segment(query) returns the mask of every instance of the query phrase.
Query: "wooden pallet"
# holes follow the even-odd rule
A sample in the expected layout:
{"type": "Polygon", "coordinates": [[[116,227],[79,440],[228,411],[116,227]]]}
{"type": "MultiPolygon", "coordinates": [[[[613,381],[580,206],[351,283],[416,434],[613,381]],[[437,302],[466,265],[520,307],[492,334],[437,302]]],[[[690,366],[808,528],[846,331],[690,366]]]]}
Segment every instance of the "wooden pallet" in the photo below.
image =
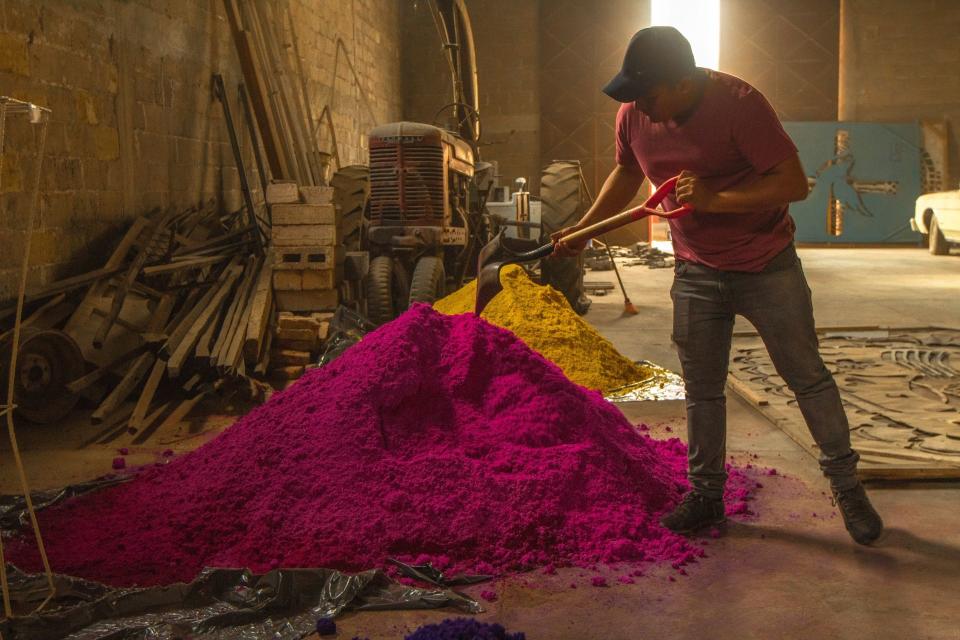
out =
{"type": "MultiPolygon", "coordinates": [[[[871,327],[835,327],[818,329],[824,361],[834,374],[851,424],[852,446],[862,455],[858,474],[865,480],[960,479],[960,446],[957,453],[930,449],[960,442],[960,376],[950,372],[960,372],[960,330],[939,327],[897,328],[871,327]],[[925,365],[920,354],[946,352],[940,368],[925,365]],[[907,359],[903,351],[913,351],[914,360],[907,359]],[[901,362],[892,354],[900,350],[901,362]]],[[[728,386],[814,457],[819,457],[819,452],[792,395],[775,372],[760,338],[755,332],[738,332],[734,334],[728,386]]]]}

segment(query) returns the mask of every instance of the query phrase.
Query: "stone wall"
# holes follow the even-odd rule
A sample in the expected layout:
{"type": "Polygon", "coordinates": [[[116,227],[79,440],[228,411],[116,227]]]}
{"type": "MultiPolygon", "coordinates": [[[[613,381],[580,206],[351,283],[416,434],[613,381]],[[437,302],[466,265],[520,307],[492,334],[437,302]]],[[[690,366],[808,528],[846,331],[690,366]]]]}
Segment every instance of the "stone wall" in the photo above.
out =
{"type": "Polygon", "coordinates": [[[839,120],[908,122],[919,119],[946,120],[950,133],[950,162],[947,187],[955,189],[960,178],[960,49],[956,36],[960,31],[960,3],[955,0],[918,0],[910,3],[897,0],[843,0],[841,9],[840,70],[840,93],[839,120]]]}
{"type": "MultiPolygon", "coordinates": [[[[235,92],[241,75],[222,0],[4,0],[0,7],[0,93],[52,108],[42,176],[38,223],[32,242],[30,284],[34,286],[99,266],[129,220],[156,207],[192,205],[237,189],[236,175],[222,170],[235,165],[219,103],[211,97],[211,73],[223,73],[244,148],[250,150],[235,92]]],[[[400,118],[402,101],[400,62],[401,0],[288,0],[315,118],[326,104],[331,105],[340,154],[344,163],[366,162],[366,131],[376,123],[400,118]],[[334,75],[338,38],[344,41],[334,75]],[[344,56],[348,56],[359,78],[353,76],[344,56]]],[[[18,118],[8,121],[0,199],[4,225],[0,234],[0,300],[9,299],[15,292],[24,243],[29,188],[35,160],[36,132],[18,118]]],[[[321,130],[321,148],[329,147],[329,136],[321,130]]],[[[246,158],[253,177],[253,158],[246,158]]]]}

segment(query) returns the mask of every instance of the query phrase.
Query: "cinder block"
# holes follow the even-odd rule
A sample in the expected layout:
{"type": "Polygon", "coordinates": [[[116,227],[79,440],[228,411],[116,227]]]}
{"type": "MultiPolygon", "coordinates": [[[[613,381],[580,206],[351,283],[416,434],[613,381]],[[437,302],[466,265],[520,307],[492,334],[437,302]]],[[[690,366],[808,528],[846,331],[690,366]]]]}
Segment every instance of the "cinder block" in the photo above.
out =
{"type": "Polygon", "coordinates": [[[342,279],[342,271],[334,269],[332,270],[306,270],[302,272],[302,290],[307,291],[322,290],[331,289],[337,286],[339,280],[342,279]]]}
{"type": "Polygon", "coordinates": [[[302,376],[306,368],[302,366],[294,366],[280,367],[270,370],[269,375],[271,378],[279,380],[295,380],[302,376]]]}
{"type": "Polygon", "coordinates": [[[265,196],[267,204],[299,203],[300,199],[300,195],[298,187],[295,182],[286,181],[284,182],[273,182],[267,185],[265,196]]]}
{"type": "Polygon", "coordinates": [[[311,359],[310,352],[305,350],[277,349],[271,350],[271,362],[283,366],[302,366],[310,363],[311,359]]]}
{"type": "Polygon", "coordinates": [[[277,291],[299,291],[303,289],[303,283],[302,276],[303,272],[299,271],[284,270],[273,272],[273,288],[277,291]]]}
{"type": "Polygon", "coordinates": [[[284,247],[274,251],[274,270],[289,269],[305,270],[310,269],[331,269],[343,263],[345,254],[342,244],[317,247],[284,247]]]}
{"type": "Polygon", "coordinates": [[[306,245],[313,245],[318,246],[333,245],[336,241],[336,225],[326,224],[318,224],[314,225],[290,225],[276,226],[272,228],[272,239],[275,247],[302,247],[306,245]]]}
{"type": "Polygon", "coordinates": [[[279,309],[287,311],[313,311],[332,310],[336,308],[339,302],[339,296],[337,290],[327,291],[277,291],[275,295],[277,303],[279,309]]]}
{"type": "Polygon", "coordinates": [[[319,342],[315,336],[307,340],[280,340],[276,343],[278,347],[291,350],[313,352],[317,351],[319,347],[319,342]]]}
{"type": "Polygon", "coordinates": [[[271,216],[272,224],[276,226],[291,225],[337,224],[336,207],[331,204],[301,204],[275,204],[271,206],[271,216]]]}
{"type": "Polygon", "coordinates": [[[302,201],[309,204],[328,204],[332,202],[334,191],[334,187],[320,186],[300,186],[300,196],[302,201]]]}
{"type": "Polygon", "coordinates": [[[278,316],[278,327],[282,329],[303,329],[311,331],[315,331],[319,322],[314,317],[299,315],[289,312],[281,312],[278,316]]]}
{"type": "Polygon", "coordinates": [[[276,333],[277,340],[282,342],[289,341],[308,341],[315,340],[317,336],[317,327],[305,328],[299,328],[279,327],[276,333]]]}

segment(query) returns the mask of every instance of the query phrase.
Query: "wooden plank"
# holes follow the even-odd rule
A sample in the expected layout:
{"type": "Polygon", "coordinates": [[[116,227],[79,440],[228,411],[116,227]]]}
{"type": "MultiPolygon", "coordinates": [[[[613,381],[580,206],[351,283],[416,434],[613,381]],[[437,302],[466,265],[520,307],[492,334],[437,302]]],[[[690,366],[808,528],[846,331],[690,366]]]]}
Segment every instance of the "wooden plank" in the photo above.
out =
{"type": "Polygon", "coordinates": [[[272,294],[271,279],[272,275],[271,258],[269,252],[267,258],[261,266],[251,303],[243,348],[244,358],[251,365],[257,361],[263,350],[264,339],[269,330],[270,320],[270,312],[272,305],[272,294]]]}
{"type": "Polygon", "coordinates": [[[142,354],[133,362],[125,375],[93,413],[90,419],[95,423],[102,421],[104,417],[115,410],[133,391],[136,386],[141,380],[155,360],[155,354],[148,352],[142,354]]]}
{"type": "Polygon", "coordinates": [[[249,96],[259,128],[265,153],[273,176],[279,179],[292,177],[286,159],[279,149],[279,128],[270,105],[267,81],[257,59],[256,51],[251,34],[244,30],[240,11],[237,0],[224,0],[228,20],[233,36],[246,86],[250,89],[249,96]]]}
{"type": "Polygon", "coordinates": [[[225,270],[219,274],[215,286],[211,287],[200,299],[196,304],[183,310],[186,311],[175,327],[168,327],[167,333],[170,336],[162,349],[161,355],[169,355],[177,348],[198,317],[208,309],[214,297],[218,294],[226,280],[231,276],[236,277],[236,272],[240,259],[239,255],[234,257],[225,270]]]}
{"type": "Polygon", "coordinates": [[[178,377],[184,363],[191,352],[200,336],[215,313],[219,311],[225,297],[233,288],[234,284],[241,274],[239,268],[232,268],[226,279],[218,288],[208,304],[203,308],[177,345],[167,361],[168,374],[172,377],[178,377]]]}
{"type": "Polygon", "coordinates": [[[254,367],[254,373],[261,376],[266,374],[270,364],[270,358],[271,348],[273,340],[273,336],[272,332],[268,332],[265,336],[263,341],[261,354],[259,359],[254,367]]]}
{"type": "Polygon", "coordinates": [[[132,284],[139,274],[149,256],[146,247],[165,229],[166,225],[173,213],[173,209],[169,209],[143,234],[149,237],[142,243],[139,251],[127,269],[125,276],[121,279],[114,293],[110,311],[101,322],[93,340],[94,347],[98,349],[102,348],[110,329],[120,314],[124,300],[132,284]]]}
{"type": "Polygon", "coordinates": [[[146,275],[154,275],[168,273],[180,270],[196,268],[215,263],[226,259],[229,256],[221,255],[212,255],[214,256],[192,257],[189,259],[149,266],[145,266],[142,271],[146,275]]]}
{"type": "Polygon", "coordinates": [[[250,256],[246,265],[243,279],[235,291],[230,311],[225,320],[215,347],[211,354],[211,361],[215,364],[220,361],[225,352],[229,350],[236,333],[242,330],[245,338],[247,318],[245,314],[249,290],[255,284],[255,278],[258,274],[259,261],[250,256]]]}
{"type": "Polygon", "coordinates": [[[66,385],[66,389],[71,393],[75,394],[79,393],[88,388],[108,373],[114,370],[121,365],[144,353],[147,348],[147,344],[142,344],[116,358],[105,366],[96,369],[79,378],[72,381],[66,385]]]}
{"type": "Polygon", "coordinates": [[[129,420],[129,426],[138,430],[144,425],[144,420],[160,383],[166,370],[166,364],[163,360],[157,359],[154,363],[151,372],[137,401],[129,420]]]}
{"type": "Polygon", "coordinates": [[[180,422],[184,420],[193,408],[208,395],[209,391],[203,391],[179,403],[173,411],[155,428],[148,433],[146,432],[134,440],[134,444],[141,444],[148,439],[152,435],[165,432],[177,426],[180,422]]]}
{"type": "Polygon", "coordinates": [[[753,389],[733,375],[729,375],[726,381],[727,385],[739,395],[756,407],[765,407],[769,405],[769,401],[765,399],[753,389]]]}
{"type": "Polygon", "coordinates": [[[254,295],[259,273],[266,263],[266,260],[258,260],[251,270],[250,276],[244,288],[243,297],[236,325],[231,329],[231,336],[227,353],[222,355],[219,365],[233,368],[242,367],[242,355],[251,309],[251,302],[254,295]]]}

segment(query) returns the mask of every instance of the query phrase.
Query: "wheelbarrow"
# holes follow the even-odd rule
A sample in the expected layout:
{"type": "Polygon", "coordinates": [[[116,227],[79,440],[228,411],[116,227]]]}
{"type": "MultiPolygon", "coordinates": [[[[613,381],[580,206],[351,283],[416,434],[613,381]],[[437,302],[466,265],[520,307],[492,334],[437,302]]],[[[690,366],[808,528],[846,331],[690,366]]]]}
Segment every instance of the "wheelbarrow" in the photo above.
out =
{"type": "MultiPolygon", "coordinates": [[[[478,256],[478,281],[475,305],[475,314],[480,315],[484,308],[502,289],[500,278],[500,271],[505,265],[534,261],[552,255],[555,245],[551,242],[532,250],[520,252],[511,247],[511,242],[501,231],[496,237],[483,247],[478,256]]],[[[567,235],[563,239],[567,241],[586,241],[640,219],[653,215],[670,219],[676,219],[689,214],[693,211],[691,206],[687,204],[670,211],[661,211],[656,209],[668,195],[674,192],[679,176],[675,176],[662,183],[651,196],[641,205],[623,212],[567,235]]]]}

